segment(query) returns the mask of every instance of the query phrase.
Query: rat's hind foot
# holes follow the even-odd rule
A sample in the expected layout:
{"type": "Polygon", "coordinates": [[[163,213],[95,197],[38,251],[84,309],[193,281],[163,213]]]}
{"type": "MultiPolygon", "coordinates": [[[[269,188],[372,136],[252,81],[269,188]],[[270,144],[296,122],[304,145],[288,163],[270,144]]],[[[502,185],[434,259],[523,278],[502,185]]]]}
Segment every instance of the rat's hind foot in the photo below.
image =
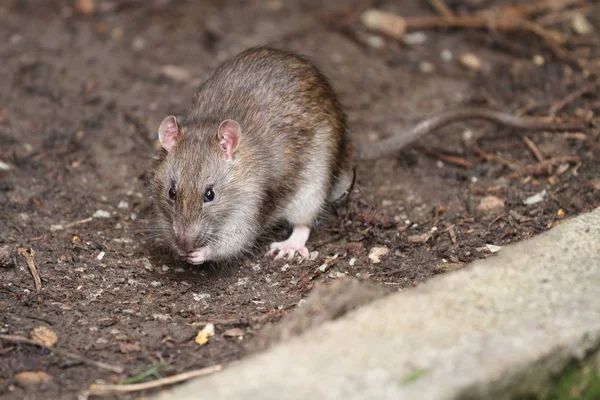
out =
{"type": "Polygon", "coordinates": [[[188,263],[193,264],[201,264],[209,260],[209,253],[207,247],[202,247],[194,250],[187,254],[186,259],[188,263]]]}
{"type": "Polygon", "coordinates": [[[310,228],[306,226],[295,226],[291,235],[287,240],[280,242],[275,242],[270,245],[270,249],[267,253],[267,256],[273,256],[277,250],[278,252],[274,259],[281,259],[286,256],[291,260],[297,252],[303,259],[309,258],[309,252],[305,245],[310,233],[310,228]]]}

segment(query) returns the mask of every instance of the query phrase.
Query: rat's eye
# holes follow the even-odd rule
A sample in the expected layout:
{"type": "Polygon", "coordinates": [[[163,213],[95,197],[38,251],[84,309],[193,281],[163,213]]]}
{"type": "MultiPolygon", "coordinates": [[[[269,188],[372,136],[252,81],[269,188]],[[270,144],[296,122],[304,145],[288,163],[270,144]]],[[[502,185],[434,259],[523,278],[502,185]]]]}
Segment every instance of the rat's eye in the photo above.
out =
{"type": "Polygon", "coordinates": [[[168,192],[168,195],[170,199],[174,201],[176,198],[176,191],[174,187],[171,187],[168,192]]]}
{"type": "Polygon", "coordinates": [[[210,188],[206,190],[204,196],[204,202],[210,202],[214,200],[215,194],[212,188],[210,188]]]}

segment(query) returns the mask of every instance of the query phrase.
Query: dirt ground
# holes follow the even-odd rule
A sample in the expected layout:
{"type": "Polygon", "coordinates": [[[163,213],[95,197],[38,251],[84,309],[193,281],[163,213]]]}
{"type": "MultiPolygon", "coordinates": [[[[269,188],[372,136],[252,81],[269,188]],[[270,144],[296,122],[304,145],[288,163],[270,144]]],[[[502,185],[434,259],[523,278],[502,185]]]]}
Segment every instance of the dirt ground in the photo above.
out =
{"type": "MultiPolygon", "coordinates": [[[[379,284],[388,292],[411,289],[430,277],[492,254],[491,249],[528,238],[600,204],[600,160],[596,113],[600,110],[598,95],[600,5],[580,0],[566,10],[541,12],[533,17],[548,29],[566,35],[567,42],[559,45],[530,32],[452,29],[410,31],[405,43],[368,32],[357,18],[365,5],[407,16],[435,16],[437,11],[427,1],[340,1],[326,7],[315,1],[271,1],[96,0],[94,13],[85,16],[69,1],[3,0],[0,9],[0,245],[0,334],[29,337],[34,328],[47,327],[58,336],[57,348],[125,369],[118,373],[28,344],[0,340],[0,397],[8,399],[71,399],[94,383],[119,383],[148,371],[151,379],[238,360],[263,329],[291,312],[319,281],[328,284],[345,275],[379,284]],[[158,124],[168,114],[184,114],[198,84],[223,60],[248,47],[267,43],[299,51],[315,60],[332,81],[347,112],[354,141],[360,146],[396,132],[408,122],[445,108],[466,105],[484,105],[532,116],[555,115],[586,120],[587,132],[528,132],[481,122],[458,123],[441,130],[396,155],[358,165],[357,187],[346,211],[343,207],[322,220],[308,243],[318,257],[301,263],[271,261],[259,252],[242,263],[226,266],[189,266],[152,247],[149,185],[158,124]],[[41,278],[41,291],[37,294],[25,255],[17,253],[19,248],[34,249],[33,261],[41,278]],[[216,334],[203,347],[195,342],[196,333],[208,322],[215,322],[216,334]],[[25,382],[18,373],[43,370],[52,379],[40,385],[25,382]],[[369,256],[378,247],[388,250],[376,264],[369,256]],[[475,56],[475,64],[465,65],[464,54],[475,56]],[[541,201],[524,202],[543,191],[541,201]]],[[[446,0],[453,13],[466,14],[509,3],[482,0],[446,0]]]]}

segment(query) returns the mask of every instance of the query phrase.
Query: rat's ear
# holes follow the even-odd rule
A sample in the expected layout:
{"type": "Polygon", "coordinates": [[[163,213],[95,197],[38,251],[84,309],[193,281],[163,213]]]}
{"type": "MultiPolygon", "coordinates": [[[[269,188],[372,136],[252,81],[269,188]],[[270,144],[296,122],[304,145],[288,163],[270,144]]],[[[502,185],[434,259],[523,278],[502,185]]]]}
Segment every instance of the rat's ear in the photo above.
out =
{"type": "Polygon", "coordinates": [[[241,134],[241,127],[236,121],[232,120],[226,120],[221,123],[219,127],[217,136],[219,141],[219,145],[226,155],[226,158],[229,160],[233,159],[233,156],[238,147],[239,141],[241,134]]]}
{"type": "Polygon", "coordinates": [[[159,127],[158,132],[159,139],[164,149],[170,152],[177,141],[182,137],[182,133],[180,127],[178,126],[176,118],[173,116],[167,116],[162,122],[159,127]]]}

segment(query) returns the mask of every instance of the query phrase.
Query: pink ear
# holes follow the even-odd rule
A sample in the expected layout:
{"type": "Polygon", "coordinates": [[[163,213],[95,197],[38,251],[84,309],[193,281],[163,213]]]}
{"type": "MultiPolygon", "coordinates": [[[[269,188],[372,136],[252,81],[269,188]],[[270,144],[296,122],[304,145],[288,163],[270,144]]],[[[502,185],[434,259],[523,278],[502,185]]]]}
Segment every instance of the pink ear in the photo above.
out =
{"type": "Polygon", "coordinates": [[[182,134],[180,129],[174,116],[167,116],[162,122],[159,127],[158,133],[160,142],[165,150],[170,152],[177,141],[181,138],[182,134]]]}
{"type": "Polygon", "coordinates": [[[225,153],[228,160],[233,159],[233,156],[238,147],[239,141],[241,134],[241,127],[236,121],[232,120],[224,120],[220,125],[218,130],[218,134],[219,144],[221,148],[225,153]]]}

